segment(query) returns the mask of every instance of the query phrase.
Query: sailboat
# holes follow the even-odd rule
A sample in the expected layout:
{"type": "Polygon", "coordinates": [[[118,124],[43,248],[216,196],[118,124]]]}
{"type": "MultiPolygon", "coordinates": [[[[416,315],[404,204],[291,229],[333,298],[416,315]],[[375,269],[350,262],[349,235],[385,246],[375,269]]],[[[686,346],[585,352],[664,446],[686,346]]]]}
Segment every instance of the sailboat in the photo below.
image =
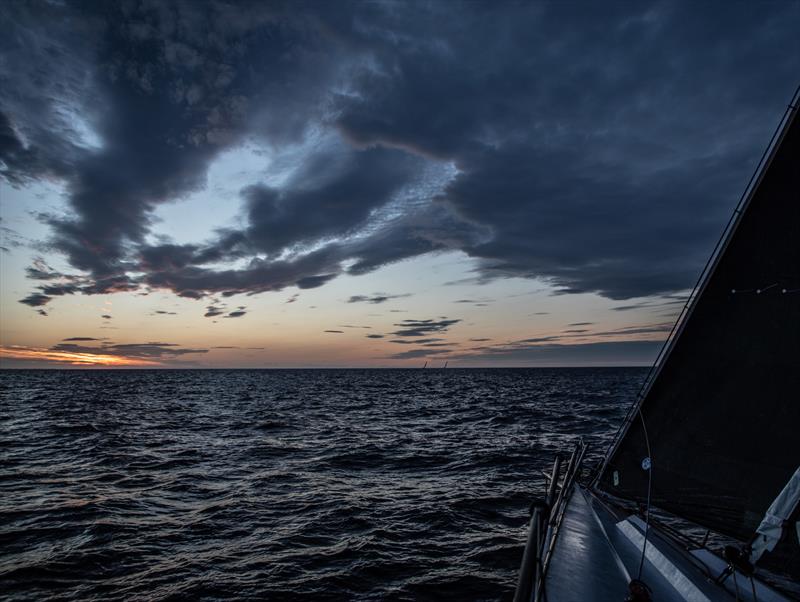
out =
{"type": "Polygon", "coordinates": [[[556,457],[543,499],[534,503],[514,602],[725,600],[769,602],[800,599],[800,312],[800,91],[799,87],[675,326],[607,453],[594,467],[585,467],[586,445],[579,440],[566,463],[556,457]]]}

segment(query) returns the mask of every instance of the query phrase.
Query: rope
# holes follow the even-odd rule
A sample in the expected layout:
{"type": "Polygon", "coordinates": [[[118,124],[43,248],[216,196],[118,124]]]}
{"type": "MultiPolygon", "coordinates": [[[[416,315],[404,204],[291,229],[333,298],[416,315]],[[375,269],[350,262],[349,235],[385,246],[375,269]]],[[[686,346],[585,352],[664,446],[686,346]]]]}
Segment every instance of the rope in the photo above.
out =
{"type": "Polygon", "coordinates": [[[641,580],[646,551],[648,540],[650,521],[650,511],[652,484],[652,478],[653,462],[648,434],[645,421],[640,407],[638,412],[641,422],[647,450],[647,458],[649,459],[648,474],[647,497],[645,512],[645,530],[641,556],[637,576],[637,580],[641,580]]]}
{"type": "MultiPolygon", "coordinates": [[[[542,602],[548,602],[547,592],[546,587],[546,580],[544,570],[543,561],[540,557],[537,562],[538,562],[539,572],[542,577],[538,585],[538,589],[541,596],[542,602]]],[[[532,600],[537,600],[535,591],[532,600]]]]}
{"type": "Polygon", "coordinates": [[[758,598],[756,594],[756,589],[755,587],[753,575],[751,573],[750,577],[750,581],[752,592],[754,602],[758,602],[758,598]]]}

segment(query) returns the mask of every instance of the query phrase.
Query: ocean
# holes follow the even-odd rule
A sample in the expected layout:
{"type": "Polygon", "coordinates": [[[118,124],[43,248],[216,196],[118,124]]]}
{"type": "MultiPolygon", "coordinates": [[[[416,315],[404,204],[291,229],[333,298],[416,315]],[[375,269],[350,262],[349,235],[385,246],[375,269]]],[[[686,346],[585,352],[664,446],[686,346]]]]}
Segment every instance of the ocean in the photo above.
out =
{"type": "Polygon", "coordinates": [[[569,453],[578,437],[588,441],[590,462],[601,458],[647,372],[637,368],[589,368],[581,369],[275,370],[0,371],[0,596],[12,600],[511,600],[522,553],[530,502],[542,493],[544,477],[556,453],[569,453]]]}

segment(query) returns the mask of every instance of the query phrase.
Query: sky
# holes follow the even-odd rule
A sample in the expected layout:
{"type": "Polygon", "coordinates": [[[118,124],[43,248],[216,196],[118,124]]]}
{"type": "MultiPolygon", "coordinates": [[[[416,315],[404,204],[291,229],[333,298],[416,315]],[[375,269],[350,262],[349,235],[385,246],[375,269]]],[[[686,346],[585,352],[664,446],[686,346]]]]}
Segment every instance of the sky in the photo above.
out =
{"type": "Polygon", "coordinates": [[[181,367],[214,368],[515,366],[648,365],[653,361],[800,81],[800,0],[749,2],[408,2],[38,1],[5,3],[0,18],[0,367],[181,367]]]}

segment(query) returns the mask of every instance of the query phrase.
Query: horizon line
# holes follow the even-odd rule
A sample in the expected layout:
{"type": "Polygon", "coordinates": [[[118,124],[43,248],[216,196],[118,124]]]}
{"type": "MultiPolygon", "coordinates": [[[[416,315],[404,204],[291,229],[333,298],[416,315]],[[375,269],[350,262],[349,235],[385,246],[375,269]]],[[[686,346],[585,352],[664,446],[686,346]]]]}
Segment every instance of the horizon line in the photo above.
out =
{"type": "Polygon", "coordinates": [[[433,367],[424,368],[420,367],[354,366],[343,367],[339,366],[259,367],[193,367],[151,366],[144,367],[136,366],[127,367],[121,366],[106,367],[102,366],[72,367],[45,366],[39,367],[6,367],[0,366],[0,372],[6,371],[37,370],[60,371],[155,371],[173,370],[188,371],[232,370],[405,370],[409,371],[424,370],[434,371],[439,370],[475,370],[498,369],[567,369],[584,368],[588,369],[607,368],[649,368],[652,364],[613,364],[591,365],[541,365],[519,366],[461,366],[433,367]]]}

